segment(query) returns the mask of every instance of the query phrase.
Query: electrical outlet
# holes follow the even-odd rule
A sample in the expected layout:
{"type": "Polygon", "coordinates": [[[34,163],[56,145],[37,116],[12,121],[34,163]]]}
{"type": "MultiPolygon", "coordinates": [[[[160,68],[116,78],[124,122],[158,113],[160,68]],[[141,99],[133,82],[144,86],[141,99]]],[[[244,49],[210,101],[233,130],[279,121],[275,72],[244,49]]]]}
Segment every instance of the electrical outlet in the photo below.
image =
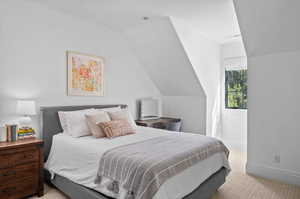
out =
{"type": "Polygon", "coordinates": [[[278,154],[274,156],[274,163],[275,163],[279,164],[280,162],[280,154],[279,156],[278,154]]]}

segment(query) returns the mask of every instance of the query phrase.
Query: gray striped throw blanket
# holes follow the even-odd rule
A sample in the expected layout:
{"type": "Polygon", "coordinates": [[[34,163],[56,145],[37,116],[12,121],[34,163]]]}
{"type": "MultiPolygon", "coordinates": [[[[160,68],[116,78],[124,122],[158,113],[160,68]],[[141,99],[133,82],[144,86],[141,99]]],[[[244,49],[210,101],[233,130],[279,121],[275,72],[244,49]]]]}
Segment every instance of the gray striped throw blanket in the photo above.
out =
{"type": "MultiPolygon", "coordinates": [[[[128,191],[125,199],[151,199],[165,181],[176,175],[180,172],[211,156],[216,153],[223,152],[228,156],[229,152],[222,142],[216,139],[209,137],[193,134],[180,134],[174,133],[174,135],[168,135],[147,140],[114,148],[105,152],[100,161],[97,177],[95,181],[96,185],[101,183],[101,178],[106,178],[110,180],[107,189],[117,194],[119,193],[120,186],[128,191]]],[[[228,171],[230,169],[228,165],[228,171]]]]}

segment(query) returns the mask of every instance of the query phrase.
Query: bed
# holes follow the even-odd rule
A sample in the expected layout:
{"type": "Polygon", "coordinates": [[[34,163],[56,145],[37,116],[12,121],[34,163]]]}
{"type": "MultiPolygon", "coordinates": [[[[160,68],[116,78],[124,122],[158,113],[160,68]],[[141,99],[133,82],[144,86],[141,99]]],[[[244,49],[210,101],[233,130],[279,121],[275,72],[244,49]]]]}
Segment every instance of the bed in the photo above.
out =
{"type": "MultiPolygon", "coordinates": [[[[186,172],[181,176],[175,176],[173,180],[169,180],[164,187],[160,188],[154,198],[157,199],[167,198],[202,199],[210,199],[214,193],[225,181],[228,169],[221,167],[216,167],[212,168],[216,161],[224,161],[215,155],[201,164],[197,164],[194,168],[189,169],[190,173],[186,172]],[[190,179],[195,169],[210,170],[211,174],[199,174],[195,180],[191,180],[193,184],[190,186],[180,187],[185,194],[184,196],[173,195],[169,192],[176,192],[180,184],[178,179],[184,179],[183,181],[190,179]],[[165,196],[164,192],[168,192],[167,196],[165,196]],[[187,189],[190,187],[191,190],[187,189]]],[[[114,104],[116,105],[106,105],[72,106],[48,107],[41,107],[42,117],[42,126],[43,132],[42,136],[44,141],[44,153],[45,161],[48,159],[54,138],[54,143],[60,143],[59,142],[66,144],[68,139],[61,135],[62,129],[58,116],[58,111],[68,111],[81,110],[89,108],[97,108],[97,109],[114,107],[119,106],[126,109],[127,105],[114,104]]],[[[62,173],[60,174],[56,173],[53,179],[53,173],[46,169],[45,170],[45,180],[60,190],[72,199],[108,199],[112,198],[107,196],[88,184],[82,183],[82,179],[80,182],[62,173]]],[[[86,143],[97,142],[87,137],[80,140],[75,147],[76,148],[84,147],[86,143]]],[[[142,127],[138,130],[145,132],[149,131],[149,128],[142,127]]],[[[67,157],[72,157],[65,153],[61,153],[67,157]]],[[[157,132],[161,134],[169,132],[157,132]]],[[[189,183],[181,183],[181,185],[187,184],[189,183]]],[[[149,135],[153,135],[150,132],[149,135]]]]}

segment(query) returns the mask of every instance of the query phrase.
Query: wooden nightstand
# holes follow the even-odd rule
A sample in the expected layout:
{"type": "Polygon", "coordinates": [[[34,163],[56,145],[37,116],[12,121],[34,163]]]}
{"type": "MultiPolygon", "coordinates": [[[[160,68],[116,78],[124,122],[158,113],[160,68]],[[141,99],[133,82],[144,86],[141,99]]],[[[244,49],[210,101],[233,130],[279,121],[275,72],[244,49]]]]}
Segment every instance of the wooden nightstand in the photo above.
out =
{"type": "Polygon", "coordinates": [[[31,138],[29,139],[20,140],[13,142],[1,142],[0,145],[0,199],[18,199],[22,198],[36,194],[40,197],[43,196],[43,141],[35,138],[31,138]]]}
{"type": "Polygon", "coordinates": [[[181,129],[181,119],[175,118],[161,117],[156,119],[142,120],[137,120],[135,121],[137,125],[141,126],[157,128],[162,129],[173,131],[180,131],[181,129]]]}

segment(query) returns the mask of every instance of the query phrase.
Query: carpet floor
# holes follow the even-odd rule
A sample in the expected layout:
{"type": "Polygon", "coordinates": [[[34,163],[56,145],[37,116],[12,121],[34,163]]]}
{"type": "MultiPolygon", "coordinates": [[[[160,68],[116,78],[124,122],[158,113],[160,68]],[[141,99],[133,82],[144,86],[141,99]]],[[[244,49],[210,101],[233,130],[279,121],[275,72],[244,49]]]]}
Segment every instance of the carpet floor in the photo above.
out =
{"type": "MultiPolygon", "coordinates": [[[[245,159],[242,153],[231,149],[230,162],[232,167],[232,171],[228,177],[225,184],[219,189],[212,199],[300,199],[300,187],[289,185],[282,183],[253,176],[247,175],[244,171],[245,159]]],[[[45,194],[41,199],[69,199],[66,196],[56,189],[45,185],[45,194]]],[[[31,197],[30,199],[38,199],[38,197],[31,197]]]]}
{"type": "Polygon", "coordinates": [[[246,160],[245,156],[241,153],[237,151],[231,150],[230,162],[231,164],[232,170],[229,176],[227,177],[226,182],[218,191],[214,196],[213,199],[300,199],[300,187],[286,184],[262,178],[246,174],[244,167],[246,160]]]}

